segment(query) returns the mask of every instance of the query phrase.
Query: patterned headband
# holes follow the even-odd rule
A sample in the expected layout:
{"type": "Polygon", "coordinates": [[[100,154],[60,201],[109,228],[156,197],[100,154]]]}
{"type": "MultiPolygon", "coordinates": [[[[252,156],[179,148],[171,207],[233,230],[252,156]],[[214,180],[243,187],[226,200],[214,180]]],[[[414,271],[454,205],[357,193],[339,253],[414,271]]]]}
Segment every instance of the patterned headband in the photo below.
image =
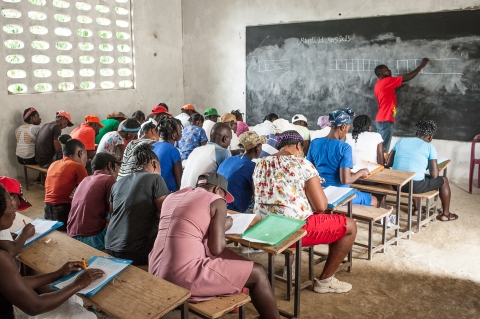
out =
{"type": "Polygon", "coordinates": [[[31,106],[27,113],[23,116],[24,121],[25,120],[35,111],[36,111],[36,109],[32,107],[31,106]]]}
{"type": "Polygon", "coordinates": [[[125,132],[138,132],[140,130],[140,126],[136,128],[127,128],[123,123],[121,126],[121,130],[125,132]]]}
{"type": "Polygon", "coordinates": [[[277,139],[275,146],[276,149],[280,149],[285,146],[286,146],[289,141],[296,143],[305,141],[304,140],[303,138],[298,132],[294,131],[286,131],[278,136],[277,139]]]}
{"type": "Polygon", "coordinates": [[[351,120],[350,118],[351,116],[355,116],[355,112],[350,108],[345,108],[343,109],[334,111],[329,114],[329,118],[330,124],[331,122],[333,126],[339,126],[345,124],[349,124],[351,120]]]}

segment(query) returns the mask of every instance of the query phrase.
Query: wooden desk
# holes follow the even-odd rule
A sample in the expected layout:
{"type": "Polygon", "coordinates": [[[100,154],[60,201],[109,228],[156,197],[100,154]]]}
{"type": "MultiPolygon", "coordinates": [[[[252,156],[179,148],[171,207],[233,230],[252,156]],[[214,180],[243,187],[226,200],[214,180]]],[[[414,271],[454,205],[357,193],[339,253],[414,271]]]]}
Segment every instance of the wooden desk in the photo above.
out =
{"type": "MultiPolygon", "coordinates": [[[[150,274],[136,267],[130,265],[113,280],[91,298],[82,297],[87,301],[115,318],[159,318],[181,305],[182,318],[188,318],[188,299],[191,295],[189,291],[150,274]]],[[[57,231],[53,231],[22,250],[17,259],[29,267],[41,273],[46,273],[55,271],[68,261],[86,259],[96,256],[110,256],[57,231]]],[[[24,226],[22,219],[29,223],[32,219],[18,213],[11,230],[16,230],[24,226]]]]}
{"type": "MultiPolygon", "coordinates": [[[[298,318],[300,315],[300,288],[301,266],[301,259],[302,243],[301,239],[306,235],[307,231],[301,228],[277,246],[273,246],[259,243],[251,242],[242,239],[240,235],[236,234],[234,235],[226,235],[226,238],[230,240],[244,245],[250,247],[262,250],[268,253],[268,274],[272,289],[274,292],[274,283],[275,277],[274,268],[275,256],[281,254],[284,250],[288,249],[291,245],[296,244],[295,267],[295,281],[294,304],[294,310],[293,314],[280,310],[280,314],[284,317],[289,318],[298,318]]],[[[248,228],[250,228],[262,220],[256,216],[248,228]]],[[[235,214],[239,212],[237,212],[229,210],[228,213],[235,214]]]]}
{"type": "MultiPolygon", "coordinates": [[[[392,226],[395,231],[395,237],[388,242],[387,245],[392,244],[398,245],[399,240],[404,237],[409,238],[412,233],[411,226],[413,197],[413,178],[416,173],[389,169],[385,169],[364,179],[361,180],[385,185],[395,186],[397,187],[396,196],[396,225],[392,226]],[[408,183],[410,182],[408,200],[408,222],[407,231],[400,233],[400,209],[401,187],[408,183]]],[[[385,194],[384,189],[378,187],[378,190],[374,190],[375,186],[373,185],[351,184],[351,186],[360,190],[371,189],[368,191],[381,194],[385,194]]]]}
{"type": "Polygon", "coordinates": [[[438,165],[439,172],[442,172],[443,170],[443,176],[446,177],[447,177],[447,167],[450,165],[451,161],[452,160],[447,160],[443,162],[438,165]]]}

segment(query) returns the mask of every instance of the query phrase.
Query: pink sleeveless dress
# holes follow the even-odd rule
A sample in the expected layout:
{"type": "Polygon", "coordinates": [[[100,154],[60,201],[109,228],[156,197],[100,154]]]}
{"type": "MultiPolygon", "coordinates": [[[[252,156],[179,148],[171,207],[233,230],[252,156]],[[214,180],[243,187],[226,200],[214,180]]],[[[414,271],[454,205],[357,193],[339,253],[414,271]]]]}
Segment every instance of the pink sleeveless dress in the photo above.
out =
{"type": "Polygon", "coordinates": [[[241,291],[251,273],[254,263],[226,248],[219,256],[212,256],[208,248],[208,232],[211,219],[210,212],[210,204],[221,197],[203,189],[187,187],[168,196],[163,203],[158,234],[153,248],[149,256],[149,272],[163,279],[189,290],[192,295],[189,302],[197,302],[211,299],[216,296],[236,294],[241,291]]]}

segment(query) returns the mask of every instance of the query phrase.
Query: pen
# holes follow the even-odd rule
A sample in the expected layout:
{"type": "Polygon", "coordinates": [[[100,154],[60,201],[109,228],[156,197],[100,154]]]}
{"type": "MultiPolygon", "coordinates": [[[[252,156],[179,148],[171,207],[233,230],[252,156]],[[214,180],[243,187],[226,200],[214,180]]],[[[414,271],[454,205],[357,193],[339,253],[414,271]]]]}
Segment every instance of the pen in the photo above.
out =
{"type": "Polygon", "coordinates": [[[24,219],[23,221],[24,225],[26,226],[27,225],[24,219]]]}
{"type": "Polygon", "coordinates": [[[85,270],[87,267],[87,266],[86,262],[84,258],[82,258],[82,260],[84,268],[85,270]]]}

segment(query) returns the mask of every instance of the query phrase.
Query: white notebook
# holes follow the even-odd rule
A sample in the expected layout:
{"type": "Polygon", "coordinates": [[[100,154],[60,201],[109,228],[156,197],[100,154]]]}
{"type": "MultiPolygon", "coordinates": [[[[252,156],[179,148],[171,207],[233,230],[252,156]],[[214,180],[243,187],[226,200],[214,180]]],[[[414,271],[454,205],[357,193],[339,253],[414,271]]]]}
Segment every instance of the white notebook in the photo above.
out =
{"type": "Polygon", "coordinates": [[[224,234],[243,234],[250,224],[255,217],[255,214],[227,214],[227,216],[229,216],[233,218],[233,223],[232,227],[224,234]]]}

